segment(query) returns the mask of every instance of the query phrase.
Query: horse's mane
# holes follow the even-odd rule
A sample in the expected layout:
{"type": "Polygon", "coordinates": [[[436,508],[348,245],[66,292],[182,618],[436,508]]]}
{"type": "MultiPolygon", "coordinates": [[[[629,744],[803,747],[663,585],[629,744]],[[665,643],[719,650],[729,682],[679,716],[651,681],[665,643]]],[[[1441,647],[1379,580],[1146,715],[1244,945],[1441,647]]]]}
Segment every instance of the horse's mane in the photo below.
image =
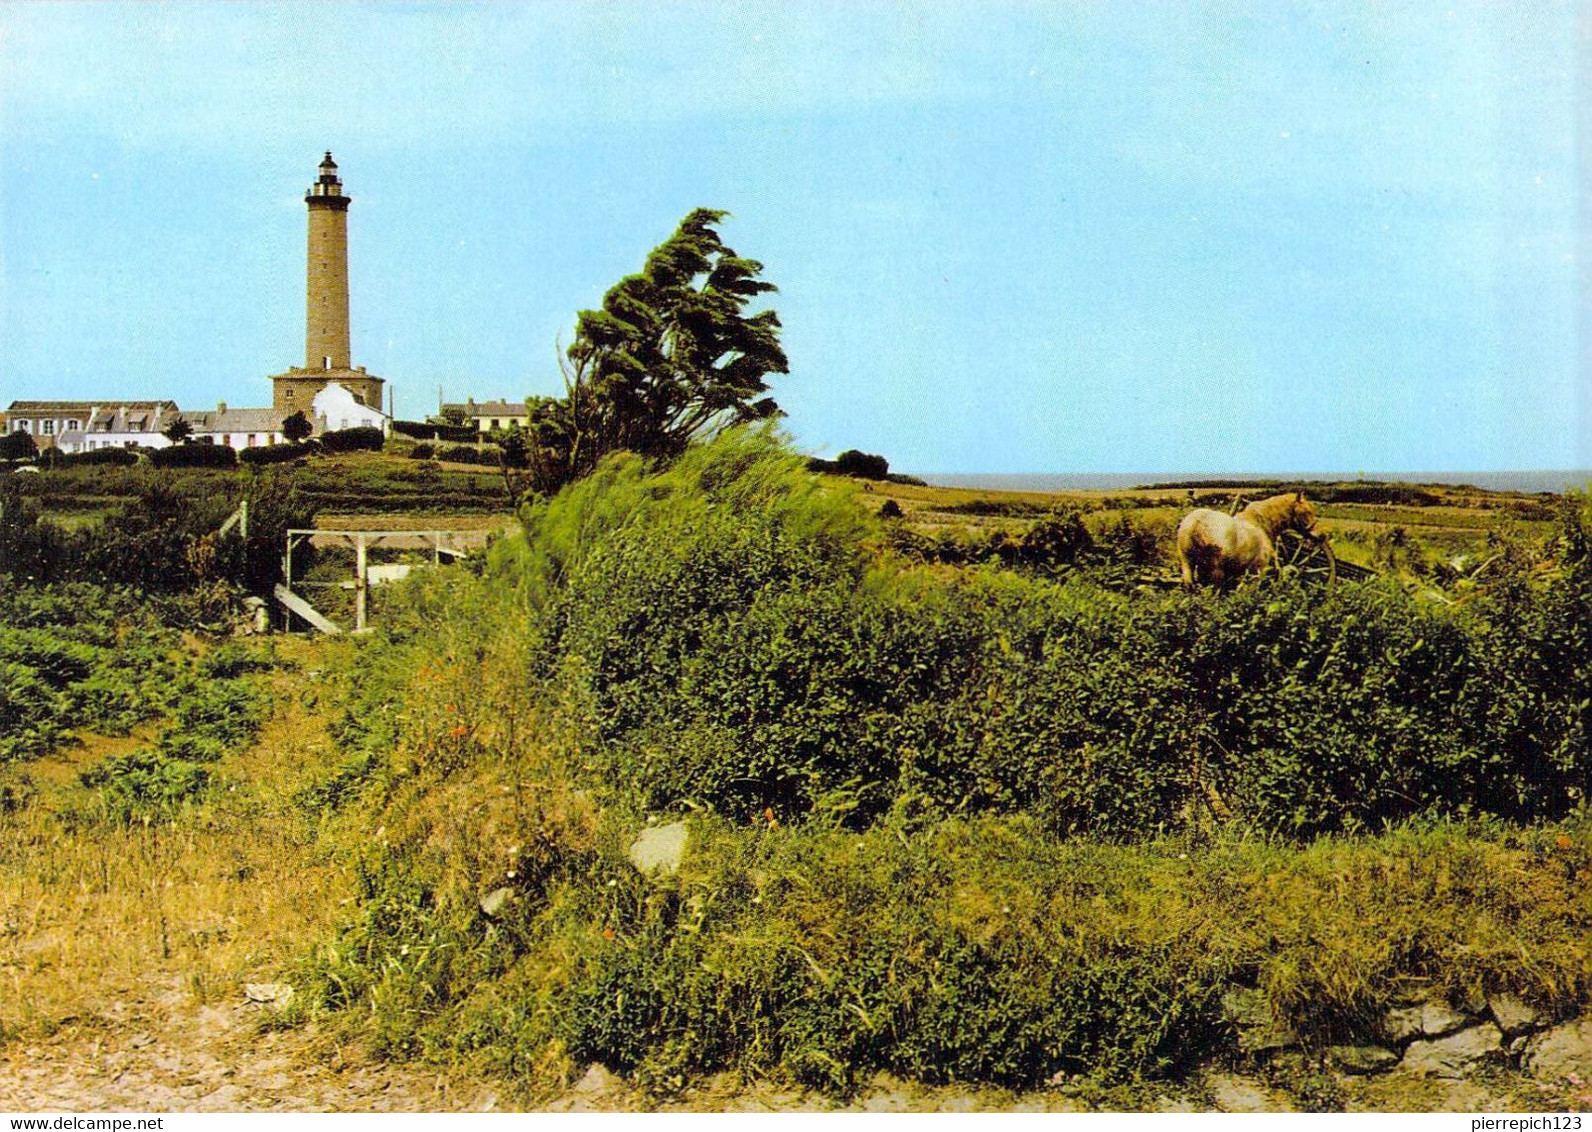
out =
{"type": "Polygon", "coordinates": [[[1299,498],[1296,493],[1289,492],[1269,497],[1249,504],[1239,512],[1239,517],[1247,519],[1261,527],[1272,537],[1295,521],[1295,514],[1299,498]]]}

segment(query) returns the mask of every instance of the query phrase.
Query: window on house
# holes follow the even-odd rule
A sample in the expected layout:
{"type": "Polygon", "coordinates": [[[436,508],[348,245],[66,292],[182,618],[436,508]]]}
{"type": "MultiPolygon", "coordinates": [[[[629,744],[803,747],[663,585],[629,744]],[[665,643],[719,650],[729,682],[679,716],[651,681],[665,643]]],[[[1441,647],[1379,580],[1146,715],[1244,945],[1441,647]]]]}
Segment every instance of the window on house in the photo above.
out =
{"type": "Polygon", "coordinates": [[[42,426],[42,431],[44,435],[53,435],[55,430],[55,422],[52,418],[41,422],[42,426]]]}
{"type": "Polygon", "coordinates": [[[294,397],[294,390],[290,388],[284,390],[284,400],[291,401],[294,397]]]}

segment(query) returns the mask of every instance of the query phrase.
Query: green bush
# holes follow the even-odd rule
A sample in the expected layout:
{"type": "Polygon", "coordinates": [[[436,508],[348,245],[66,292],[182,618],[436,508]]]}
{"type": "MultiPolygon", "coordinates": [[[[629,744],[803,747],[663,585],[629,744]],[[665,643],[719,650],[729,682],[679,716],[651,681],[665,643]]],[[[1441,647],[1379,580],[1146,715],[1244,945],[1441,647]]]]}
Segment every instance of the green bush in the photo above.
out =
{"type": "MultiPolygon", "coordinates": [[[[858,796],[853,821],[865,821],[908,793],[938,812],[1033,811],[1060,831],[1131,837],[1229,816],[1298,836],[1339,829],[1374,828],[1421,814],[1492,814],[1520,821],[1563,815],[1581,801],[1592,766],[1586,739],[1592,589],[1581,566],[1541,583],[1521,577],[1459,610],[1430,605],[1392,584],[1343,585],[1328,594],[1279,578],[1229,594],[1114,595],[1081,575],[1063,584],[986,569],[950,578],[909,567],[870,566],[875,527],[852,498],[821,492],[796,459],[766,437],[741,434],[693,452],[664,472],[621,458],[528,513],[525,538],[500,547],[498,581],[518,587],[541,651],[532,677],[542,686],[573,688],[600,742],[591,756],[595,776],[651,808],[706,806],[741,818],[768,808],[794,815],[841,789],[858,796]]],[[[1008,554],[1044,574],[1097,552],[1079,516],[1062,514],[1042,522],[1008,554]]]]}
{"type": "Polygon", "coordinates": [[[202,795],[211,780],[211,771],[192,762],[168,757],[159,752],[140,749],[125,755],[113,756],[80,775],[81,782],[99,793],[102,817],[119,822],[165,818],[202,795]]]}
{"type": "Polygon", "coordinates": [[[320,452],[320,447],[314,440],[295,444],[290,443],[243,449],[238,454],[238,463],[252,467],[286,463],[302,459],[320,452]]]}
{"type": "Polygon", "coordinates": [[[0,432],[0,461],[18,461],[34,459],[38,451],[36,443],[31,434],[20,430],[6,432],[0,432]]]}
{"type": "MultiPolygon", "coordinates": [[[[62,453],[57,463],[63,467],[101,467],[112,466],[129,467],[138,464],[141,449],[125,447],[106,447],[70,454],[62,453]]],[[[150,449],[151,454],[156,450],[150,449]]]]}
{"type": "Polygon", "coordinates": [[[74,729],[82,728],[104,734],[121,734],[162,712],[174,670],[171,654],[173,636],[153,623],[128,595],[85,586],[37,590],[21,586],[0,595],[0,680],[0,762],[42,754],[66,741],[74,729]]]}
{"type": "Polygon", "coordinates": [[[237,465],[240,455],[230,446],[220,444],[182,444],[161,448],[154,448],[149,451],[150,463],[157,468],[230,468],[237,465]]]}
{"type": "Polygon", "coordinates": [[[479,447],[474,445],[460,444],[438,449],[435,458],[444,462],[474,464],[495,467],[499,464],[497,446],[479,447]]]}
{"type": "Polygon", "coordinates": [[[327,431],[317,438],[323,450],[327,452],[380,451],[385,443],[385,436],[382,429],[370,425],[351,428],[327,431]]]}

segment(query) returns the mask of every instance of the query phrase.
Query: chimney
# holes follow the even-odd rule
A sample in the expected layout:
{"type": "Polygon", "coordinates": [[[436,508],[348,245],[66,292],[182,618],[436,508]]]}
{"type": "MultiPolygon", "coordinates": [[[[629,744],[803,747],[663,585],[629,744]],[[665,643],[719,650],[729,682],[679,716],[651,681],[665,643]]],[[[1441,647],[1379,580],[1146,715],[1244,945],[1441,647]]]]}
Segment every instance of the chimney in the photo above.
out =
{"type": "Polygon", "coordinates": [[[216,410],[218,414],[223,414],[227,412],[227,405],[225,401],[218,401],[216,410]]]}

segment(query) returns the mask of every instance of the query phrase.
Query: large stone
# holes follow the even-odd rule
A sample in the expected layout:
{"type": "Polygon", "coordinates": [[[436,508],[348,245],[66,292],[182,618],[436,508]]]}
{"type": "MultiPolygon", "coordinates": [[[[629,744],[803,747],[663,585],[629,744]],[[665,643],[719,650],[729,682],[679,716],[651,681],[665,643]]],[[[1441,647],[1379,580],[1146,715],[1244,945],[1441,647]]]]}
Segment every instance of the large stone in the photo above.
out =
{"type": "Polygon", "coordinates": [[[1442,1078],[1459,1079],[1486,1062],[1503,1059],[1502,1032],[1493,1023],[1483,1023],[1436,1039],[1413,1041],[1405,1051],[1402,1063],[1403,1068],[1418,1074],[1442,1078]]]}
{"type": "Polygon", "coordinates": [[[1294,1047],[1299,1044],[1298,1036],[1288,1025],[1275,1017],[1264,994],[1259,990],[1232,986],[1223,994],[1222,1003],[1225,1017],[1238,1028],[1238,1046],[1245,1053],[1265,1053],[1294,1047]]]}
{"type": "Polygon", "coordinates": [[[1534,1077],[1546,1081],[1559,1081],[1574,1075],[1584,1080],[1592,1076],[1592,1016],[1584,1016],[1547,1030],[1529,1039],[1522,1057],[1523,1068],[1534,1077]]]}
{"type": "Polygon", "coordinates": [[[1459,1031],[1473,1020],[1439,1000],[1391,1009],[1384,1015],[1382,1026],[1383,1035],[1390,1043],[1399,1044],[1415,1038],[1435,1038],[1459,1031]]]}
{"type": "Polygon", "coordinates": [[[1540,1012],[1517,997],[1509,994],[1498,994],[1488,998],[1488,1007],[1496,1023],[1508,1038],[1542,1029],[1547,1022],[1540,1012]]]}
{"type": "Polygon", "coordinates": [[[622,1082],[605,1066],[600,1063],[592,1063],[582,1077],[571,1089],[575,1093],[584,1096],[591,1096],[606,1093],[622,1087],[622,1082]]]}
{"type": "Polygon", "coordinates": [[[1355,1075],[1367,1075],[1383,1072],[1400,1063],[1400,1056],[1398,1052],[1383,1047],[1371,1045],[1340,1045],[1329,1048],[1328,1055],[1334,1067],[1345,1073],[1355,1075]]]}
{"type": "Polygon", "coordinates": [[[1206,1082],[1216,1109],[1225,1113],[1261,1113],[1290,1111],[1291,1107],[1286,1099],[1271,1092],[1255,1081],[1223,1073],[1217,1073],[1208,1077],[1206,1082]]]}
{"type": "Polygon", "coordinates": [[[248,1002],[279,1007],[285,1006],[294,996],[294,987],[284,983],[244,983],[244,992],[248,1002]]]}
{"type": "Polygon", "coordinates": [[[490,918],[498,918],[515,897],[515,892],[513,888],[505,886],[495,889],[481,898],[479,902],[480,911],[490,918]]]}
{"type": "Polygon", "coordinates": [[[672,874],[678,871],[687,845],[687,828],[685,822],[676,822],[671,824],[646,828],[628,848],[629,861],[642,873],[660,872],[666,874],[672,874]]]}

